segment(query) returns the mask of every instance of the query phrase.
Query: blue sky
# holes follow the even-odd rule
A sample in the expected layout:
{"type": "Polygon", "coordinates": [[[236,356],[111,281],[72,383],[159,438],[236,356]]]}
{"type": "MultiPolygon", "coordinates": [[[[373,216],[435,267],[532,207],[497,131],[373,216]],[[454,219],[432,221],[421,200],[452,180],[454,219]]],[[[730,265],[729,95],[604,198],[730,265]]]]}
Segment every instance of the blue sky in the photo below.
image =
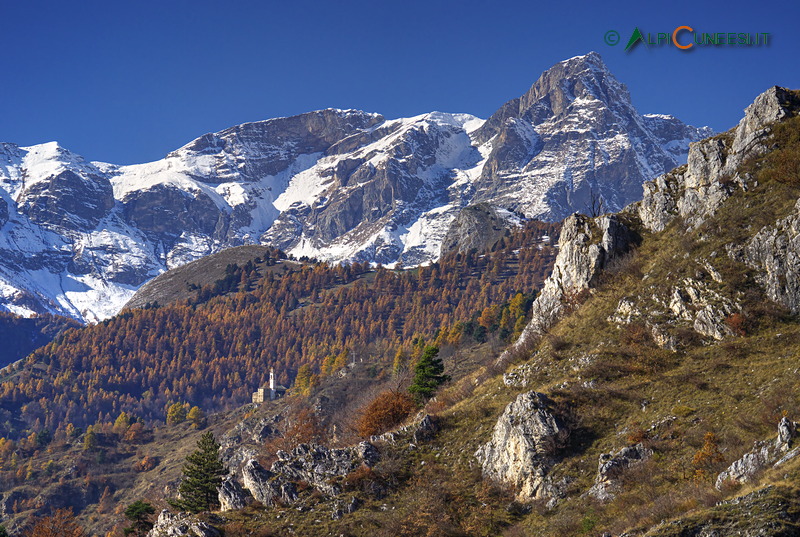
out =
{"type": "Polygon", "coordinates": [[[485,118],[506,101],[523,93],[544,69],[565,58],[597,50],[620,81],[627,83],[639,112],[670,113],[690,123],[722,130],[733,126],[753,97],[773,84],[800,88],[800,33],[796,28],[800,7],[796,1],[774,4],[755,2],[631,2],[607,8],[600,2],[406,1],[231,1],[41,2],[0,0],[0,140],[26,145],[54,140],[90,159],[124,164],[154,160],[200,135],[243,122],[295,114],[326,107],[355,108],[384,114],[388,119],[433,111],[468,112],[485,118]],[[624,54],[625,42],[637,25],[644,32],[668,32],[683,24],[702,32],[770,32],[768,47],[725,47],[684,52],[671,48],[640,47],[624,54]],[[618,30],[623,42],[613,48],[602,40],[608,30],[618,30]]]}

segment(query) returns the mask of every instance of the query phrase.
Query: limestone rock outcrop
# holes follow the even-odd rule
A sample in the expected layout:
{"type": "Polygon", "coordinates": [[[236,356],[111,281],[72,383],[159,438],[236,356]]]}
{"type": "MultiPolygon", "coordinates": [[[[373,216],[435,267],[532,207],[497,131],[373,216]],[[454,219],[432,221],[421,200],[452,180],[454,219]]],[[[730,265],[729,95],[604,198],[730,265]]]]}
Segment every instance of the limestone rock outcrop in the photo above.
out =
{"type": "Polygon", "coordinates": [[[558,244],[558,252],[552,272],[531,308],[531,320],[515,343],[501,355],[500,360],[504,360],[515,351],[544,334],[560,317],[581,292],[595,285],[599,276],[612,260],[625,254],[631,248],[633,237],[627,227],[614,214],[592,218],[577,213],[564,220],[558,244]]]}
{"type": "Polygon", "coordinates": [[[624,297],[620,300],[614,313],[608,317],[609,321],[621,325],[639,322],[649,326],[653,339],[659,346],[674,349],[675,345],[673,338],[658,324],[652,322],[653,317],[659,317],[661,325],[683,323],[702,336],[718,340],[736,334],[726,322],[729,316],[742,310],[738,296],[731,296],[722,292],[722,278],[710,263],[704,262],[698,272],[698,277],[684,277],[669,287],[657,282],[650,287],[653,293],[624,297]],[[712,274],[709,279],[707,273],[712,274]]]}
{"type": "MultiPolygon", "coordinates": [[[[267,471],[256,459],[249,459],[242,469],[242,484],[255,500],[265,505],[271,506],[277,503],[292,504],[298,499],[296,483],[305,482],[327,496],[336,496],[342,492],[339,481],[362,465],[370,467],[379,461],[380,455],[375,446],[368,442],[362,442],[355,446],[342,449],[333,449],[314,444],[300,444],[290,452],[278,451],[277,459],[267,471]]],[[[231,493],[230,503],[247,500],[237,494],[231,493]]],[[[225,489],[224,494],[228,494],[233,491],[233,486],[229,489],[225,489]]],[[[221,487],[220,496],[224,493],[221,487]]]]}
{"type": "Polygon", "coordinates": [[[247,493],[233,476],[229,475],[224,478],[218,490],[218,499],[221,511],[235,510],[244,508],[248,504],[249,497],[247,493]]]}
{"type": "Polygon", "coordinates": [[[497,482],[513,486],[521,501],[552,498],[557,492],[548,475],[550,469],[557,459],[559,449],[565,446],[569,432],[563,421],[553,413],[551,401],[543,394],[532,391],[520,395],[507,406],[495,425],[491,440],[477,449],[475,456],[481,464],[484,477],[497,482]]]}
{"type": "Polygon", "coordinates": [[[611,501],[619,489],[619,479],[626,470],[650,458],[654,454],[652,450],[640,443],[635,445],[625,447],[614,453],[605,453],[600,455],[598,463],[598,471],[594,484],[587,493],[601,501],[611,501]]]}
{"type": "Polygon", "coordinates": [[[709,216],[715,213],[718,208],[733,192],[734,185],[747,190],[752,184],[753,178],[746,175],[740,169],[743,163],[753,157],[762,155],[769,149],[766,142],[772,130],[770,125],[788,116],[797,104],[791,92],[787,89],[775,86],[758,96],[753,103],[746,108],[744,117],[735,128],[727,133],[690,144],[687,164],[644,184],[644,196],[642,201],[633,205],[645,227],[654,232],[662,231],[675,217],[680,216],[691,228],[695,228],[709,216]]]}
{"type": "Polygon", "coordinates": [[[765,226],[743,246],[731,245],[728,252],[733,258],[741,261],[757,271],[757,279],[770,299],[782,305],[795,314],[800,312],[800,200],[797,201],[792,214],[770,226],[765,226]]]}
{"type": "Polygon", "coordinates": [[[246,462],[250,459],[255,458],[258,452],[258,446],[262,445],[267,439],[279,435],[278,425],[282,418],[281,414],[270,416],[252,416],[238,421],[235,426],[220,438],[220,457],[227,468],[234,473],[246,462]]]}
{"type": "Polygon", "coordinates": [[[721,489],[726,482],[746,483],[752,480],[757,474],[771,466],[777,466],[800,454],[800,447],[793,447],[794,441],[797,435],[797,424],[784,416],[779,424],[778,429],[778,437],[772,441],[760,441],[755,443],[752,450],[734,462],[724,471],[719,474],[716,480],[716,488],[721,489]]]}
{"type": "Polygon", "coordinates": [[[266,506],[273,506],[279,501],[286,504],[294,502],[297,498],[296,488],[294,484],[270,471],[265,469],[256,460],[252,459],[245,464],[242,470],[243,486],[248,490],[255,500],[266,506]]]}
{"type": "Polygon", "coordinates": [[[172,513],[166,509],[161,511],[152,529],[148,532],[147,537],[222,537],[222,532],[206,522],[199,520],[196,516],[185,513],[172,513]]]}
{"type": "Polygon", "coordinates": [[[340,486],[335,482],[337,477],[343,477],[355,470],[362,464],[371,466],[378,461],[379,455],[376,448],[368,442],[362,442],[356,446],[343,449],[331,449],[323,446],[312,444],[300,444],[289,453],[281,451],[277,452],[278,460],[271,466],[271,471],[290,481],[305,481],[326,495],[333,496],[341,492],[340,486]]]}

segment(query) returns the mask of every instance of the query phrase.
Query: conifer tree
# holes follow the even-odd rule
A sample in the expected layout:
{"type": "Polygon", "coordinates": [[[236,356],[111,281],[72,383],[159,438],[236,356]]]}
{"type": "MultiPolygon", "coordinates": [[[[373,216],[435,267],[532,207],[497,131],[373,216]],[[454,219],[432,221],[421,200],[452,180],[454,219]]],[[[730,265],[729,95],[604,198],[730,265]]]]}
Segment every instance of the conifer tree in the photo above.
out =
{"type": "Polygon", "coordinates": [[[144,537],[154,524],[150,521],[150,516],[155,513],[154,507],[149,503],[139,500],[125,508],[124,513],[125,517],[132,521],[132,526],[124,529],[125,536],[133,534],[137,537],[144,537]]]}
{"type": "Polygon", "coordinates": [[[441,359],[438,358],[439,348],[434,346],[426,346],[419,361],[414,368],[414,378],[408,390],[421,403],[430,398],[439,386],[450,379],[449,375],[444,375],[444,366],[441,359]]]}
{"type": "Polygon", "coordinates": [[[83,447],[84,451],[90,451],[94,450],[97,446],[97,438],[93,426],[89,426],[84,436],[83,447]]]}
{"type": "Polygon", "coordinates": [[[214,437],[213,433],[209,431],[203,434],[197,444],[197,449],[187,457],[183,469],[183,479],[179,487],[179,498],[168,502],[175,508],[195,513],[211,510],[219,506],[217,489],[221,482],[221,476],[225,475],[226,471],[219,457],[219,446],[214,437]]]}
{"type": "Polygon", "coordinates": [[[205,426],[206,420],[205,413],[198,406],[193,406],[190,410],[187,415],[187,420],[192,423],[192,428],[201,428],[205,426]]]}
{"type": "Polygon", "coordinates": [[[167,411],[167,424],[172,425],[178,424],[184,422],[187,417],[187,403],[182,403],[177,402],[171,405],[170,405],[167,411]]]}

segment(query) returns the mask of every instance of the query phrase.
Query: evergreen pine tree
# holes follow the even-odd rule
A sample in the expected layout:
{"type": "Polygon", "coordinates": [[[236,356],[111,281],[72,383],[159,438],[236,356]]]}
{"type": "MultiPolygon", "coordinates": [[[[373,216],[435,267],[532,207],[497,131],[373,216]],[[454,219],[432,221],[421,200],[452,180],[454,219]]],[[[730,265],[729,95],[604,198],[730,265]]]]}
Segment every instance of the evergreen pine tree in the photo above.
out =
{"type": "Polygon", "coordinates": [[[430,398],[439,386],[450,379],[449,375],[444,375],[444,366],[441,359],[438,358],[439,348],[434,346],[426,346],[419,361],[414,368],[414,378],[408,390],[420,403],[430,398]]]}
{"type": "Polygon", "coordinates": [[[221,482],[221,477],[227,473],[219,457],[219,444],[215,441],[213,433],[209,431],[203,434],[197,444],[197,449],[187,457],[183,469],[184,476],[179,488],[179,499],[168,501],[172,506],[179,509],[195,513],[211,510],[219,506],[217,489],[221,482]]]}
{"type": "Polygon", "coordinates": [[[124,529],[125,536],[133,534],[137,537],[144,537],[154,524],[150,521],[150,516],[155,513],[154,507],[149,503],[139,500],[128,506],[124,512],[125,517],[132,521],[132,526],[124,529]]]}

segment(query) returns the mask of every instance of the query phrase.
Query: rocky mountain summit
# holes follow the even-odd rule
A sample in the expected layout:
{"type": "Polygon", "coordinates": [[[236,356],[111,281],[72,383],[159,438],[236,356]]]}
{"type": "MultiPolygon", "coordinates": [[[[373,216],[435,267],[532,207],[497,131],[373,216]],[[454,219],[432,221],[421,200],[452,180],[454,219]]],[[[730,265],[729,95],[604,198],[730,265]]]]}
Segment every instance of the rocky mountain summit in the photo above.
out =
{"type": "Polygon", "coordinates": [[[24,315],[46,312],[63,314],[88,322],[115,315],[140,286],[159,273],[232,246],[254,244],[272,245],[298,257],[307,256],[336,262],[356,260],[410,267],[437,259],[443,249],[479,247],[522,218],[560,220],[575,211],[618,210],[641,197],[641,184],[685,161],[689,143],[708,135],[710,130],[690,127],[669,116],[638,114],[625,87],[612,76],[596,52],[563,61],[546,71],[526,94],[505,104],[485,122],[471,115],[434,112],[411,118],[388,120],[379,115],[353,110],[327,110],[245,124],[202,136],[156,162],[124,166],[88,161],[53,142],[24,148],[8,143],[0,147],[0,309],[24,315]],[[486,218],[491,222],[487,238],[469,231],[486,218]]]}

